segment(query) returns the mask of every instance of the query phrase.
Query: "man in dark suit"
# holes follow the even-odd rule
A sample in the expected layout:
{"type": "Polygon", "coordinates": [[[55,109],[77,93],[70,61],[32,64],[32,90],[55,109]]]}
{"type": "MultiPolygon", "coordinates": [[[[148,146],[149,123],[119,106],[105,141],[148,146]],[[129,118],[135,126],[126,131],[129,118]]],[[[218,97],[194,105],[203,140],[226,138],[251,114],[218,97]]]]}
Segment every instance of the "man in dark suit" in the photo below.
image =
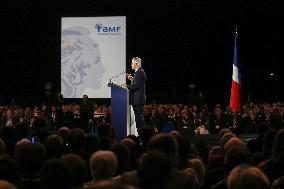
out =
{"type": "Polygon", "coordinates": [[[63,105],[62,103],[61,108],[59,112],[60,112],[61,124],[62,122],[61,126],[63,127],[67,127],[70,128],[70,129],[74,127],[74,122],[73,120],[75,115],[73,115],[73,113],[69,108],[68,110],[68,106],[64,104],[63,105]]]}
{"type": "Polygon", "coordinates": [[[2,118],[2,120],[0,120],[0,126],[15,126],[15,125],[18,121],[14,115],[13,110],[11,109],[7,109],[2,118]]]}
{"type": "Polygon", "coordinates": [[[52,131],[53,130],[57,131],[61,126],[61,118],[60,113],[58,109],[55,105],[52,105],[51,108],[51,112],[48,118],[48,121],[49,127],[52,131]]]}
{"type": "Polygon", "coordinates": [[[80,105],[80,127],[86,132],[84,133],[88,133],[90,128],[89,127],[90,120],[93,118],[93,105],[89,100],[87,95],[83,95],[83,97],[82,101],[80,105]]]}
{"type": "Polygon", "coordinates": [[[146,102],[145,88],[146,86],[146,75],[142,67],[141,66],[141,59],[138,57],[134,57],[132,60],[131,66],[132,68],[135,72],[133,78],[130,74],[126,77],[130,80],[131,80],[131,84],[126,86],[129,90],[129,101],[130,105],[132,105],[135,117],[136,127],[139,135],[141,135],[141,129],[144,127],[145,123],[143,109],[143,107],[146,102]]]}

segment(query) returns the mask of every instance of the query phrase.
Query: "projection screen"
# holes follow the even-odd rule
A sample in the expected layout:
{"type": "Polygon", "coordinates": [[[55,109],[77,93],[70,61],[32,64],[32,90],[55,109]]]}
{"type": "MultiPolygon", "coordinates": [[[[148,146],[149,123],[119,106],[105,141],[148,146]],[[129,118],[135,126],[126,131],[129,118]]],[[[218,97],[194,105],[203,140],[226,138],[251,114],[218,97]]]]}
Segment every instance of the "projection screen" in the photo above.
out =
{"type": "Polygon", "coordinates": [[[107,86],[107,82],[121,73],[126,69],[126,16],[112,16],[110,17],[62,17],[61,20],[61,92],[64,98],[81,98],[85,93],[90,98],[110,98],[110,87],[107,86]]]}

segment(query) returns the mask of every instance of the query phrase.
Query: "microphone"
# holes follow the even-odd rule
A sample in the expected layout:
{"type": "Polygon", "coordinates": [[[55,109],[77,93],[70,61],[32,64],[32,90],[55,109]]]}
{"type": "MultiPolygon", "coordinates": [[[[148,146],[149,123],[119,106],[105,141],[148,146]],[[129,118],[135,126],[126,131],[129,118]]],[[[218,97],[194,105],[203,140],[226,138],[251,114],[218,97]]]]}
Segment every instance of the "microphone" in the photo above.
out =
{"type": "Polygon", "coordinates": [[[108,86],[113,85],[115,80],[122,75],[127,73],[127,69],[125,70],[124,70],[121,72],[111,77],[110,78],[108,84],[108,86]]]}
{"type": "Polygon", "coordinates": [[[115,79],[124,74],[128,71],[126,70],[123,71],[111,77],[110,79],[115,79]]]}

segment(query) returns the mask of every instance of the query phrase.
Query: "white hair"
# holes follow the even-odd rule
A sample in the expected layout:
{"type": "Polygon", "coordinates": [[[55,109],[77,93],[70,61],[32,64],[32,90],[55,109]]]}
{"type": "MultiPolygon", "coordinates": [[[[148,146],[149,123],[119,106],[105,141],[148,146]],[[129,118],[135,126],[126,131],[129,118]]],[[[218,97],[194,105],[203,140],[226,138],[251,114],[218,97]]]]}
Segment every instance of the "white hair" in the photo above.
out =
{"type": "Polygon", "coordinates": [[[140,58],[138,57],[134,57],[132,60],[133,62],[137,64],[138,67],[141,67],[142,66],[142,62],[140,58]]]}

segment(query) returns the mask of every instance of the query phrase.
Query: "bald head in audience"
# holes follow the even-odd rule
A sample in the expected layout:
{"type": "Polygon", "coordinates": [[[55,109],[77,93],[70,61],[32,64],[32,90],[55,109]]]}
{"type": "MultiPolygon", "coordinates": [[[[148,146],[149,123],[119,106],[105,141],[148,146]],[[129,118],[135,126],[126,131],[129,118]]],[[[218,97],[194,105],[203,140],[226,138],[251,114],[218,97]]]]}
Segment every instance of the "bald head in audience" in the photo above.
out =
{"type": "Polygon", "coordinates": [[[242,189],[246,188],[261,189],[268,189],[270,188],[270,184],[268,179],[266,176],[259,168],[251,166],[244,164],[243,164],[234,168],[230,173],[227,179],[227,188],[230,189],[242,189]]]}
{"type": "Polygon", "coordinates": [[[17,189],[17,187],[16,187],[12,184],[4,180],[0,180],[0,189],[17,189]]]}
{"type": "Polygon", "coordinates": [[[96,152],[91,156],[90,161],[90,168],[93,179],[98,180],[107,179],[111,179],[113,176],[116,170],[117,166],[117,160],[116,156],[113,152],[109,151],[103,151],[101,150],[96,152]]]}

